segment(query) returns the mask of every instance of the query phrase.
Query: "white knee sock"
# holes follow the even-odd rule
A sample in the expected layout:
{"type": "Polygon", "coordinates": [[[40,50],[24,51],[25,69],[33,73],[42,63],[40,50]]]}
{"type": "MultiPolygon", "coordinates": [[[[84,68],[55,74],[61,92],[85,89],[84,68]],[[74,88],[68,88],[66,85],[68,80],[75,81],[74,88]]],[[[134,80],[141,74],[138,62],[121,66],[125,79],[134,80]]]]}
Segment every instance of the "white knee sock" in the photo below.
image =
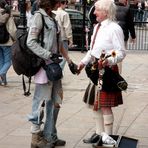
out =
{"type": "Polygon", "coordinates": [[[113,120],[114,122],[113,114],[108,114],[110,115],[103,115],[104,121],[104,125],[105,133],[108,133],[106,134],[111,135],[113,132],[113,120]]]}
{"type": "Polygon", "coordinates": [[[99,111],[93,111],[94,115],[94,117],[96,125],[96,134],[100,135],[103,131],[104,133],[104,128],[103,115],[101,110],[97,110],[99,111]]]}

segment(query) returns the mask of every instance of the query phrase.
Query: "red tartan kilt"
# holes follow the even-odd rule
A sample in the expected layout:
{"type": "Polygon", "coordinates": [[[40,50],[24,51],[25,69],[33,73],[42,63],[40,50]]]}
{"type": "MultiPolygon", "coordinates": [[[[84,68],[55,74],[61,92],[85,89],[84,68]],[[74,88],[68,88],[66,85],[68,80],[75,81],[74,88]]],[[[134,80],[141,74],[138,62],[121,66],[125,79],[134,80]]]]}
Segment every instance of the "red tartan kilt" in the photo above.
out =
{"type": "MultiPolygon", "coordinates": [[[[100,91],[99,104],[102,107],[113,107],[117,106],[121,104],[123,104],[122,95],[121,91],[114,92],[110,92],[100,91]]],[[[96,89],[92,83],[88,85],[85,92],[83,99],[83,101],[87,104],[92,105],[94,104],[95,96],[95,89],[96,89]]]]}
{"type": "Polygon", "coordinates": [[[113,107],[123,104],[122,95],[122,93],[120,92],[110,92],[100,91],[100,95],[99,100],[100,107],[113,107]]]}
{"type": "MultiPolygon", "coordinates": [[[[99,106],[102,107],[113,107],[123,104],[122,93],[121,91],[112,91],[108,92],[101,90],[99,96],[100,94],[99,101],[99,106]]],[[[90,88],[91,88],[95,88],[94,87],[87,87],[87,88],[84,95],[83,100],[86,103],[90,105],[93,105],[94,103],[95,93],[95,89],[97,88],[93,89],[92,90],[90,88]],[[89,89],[91,90],[91,91],[90,92],[91,92],[89,95],[88,91],[89,93],[89,89]]],[[[118,68],[116,64],[115,66],[112,67],[113,70],[118,72],[118,68]]],[[[92,82],[91,85],[93,85],[92,82]]]]}
{"type": "MultiPolygon", "coordinates": [[[[100,91],[100,98],[99,99],[101,108],[102,107],[113,107],[123,104],[122,93],[121,91],[113,92],[100,91]]],[[[118,66],[116,65],[115,64],[112,68],[112,70],[116,71],[117,73],[118,71],[118,66]]]]}

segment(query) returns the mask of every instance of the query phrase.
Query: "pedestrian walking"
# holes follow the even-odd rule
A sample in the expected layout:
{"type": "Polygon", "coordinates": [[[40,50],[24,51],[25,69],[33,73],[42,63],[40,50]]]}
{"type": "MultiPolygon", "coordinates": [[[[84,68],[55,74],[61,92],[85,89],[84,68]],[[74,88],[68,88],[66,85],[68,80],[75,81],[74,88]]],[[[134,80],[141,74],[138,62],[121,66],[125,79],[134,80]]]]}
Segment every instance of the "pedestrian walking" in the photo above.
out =
{"type": "MultiPolygon", "coordinates": [[[[116,3],[117,7],[117,11],[116,16],[118,23],[121,27],[123,29],[124,37],[125,46],[126,50],[127,48],[128,39],[131,43],[135,43],[136,41],[136,36],[134,24],[133,19],[133,15],[132,17],[131,11],[129,6],[127,6],[127,0],[120,0],[116,3]],[[130,41],[129,39],[130,36],[130,41]]],[[[122,69],[122,63],[118,63],[119,72],[121,75],[122,69]]]]}
{"type": "MultiPolygon", "coordinates": [[[[117,106],[123,104],[122,95],[121,91],[117,89],[113,89],[107,85],[105,85],[111,78],[106,75],[107,73],[107,69],[109,69],[114,72],[118,73],[118,70],[117,63],[121,62],[125,57],[126,56],[124,42],[124,36],[123,32],[121,28],[115,20],[116,14],[116,7],[115,3],[111,0],[100,0],[95,3],[95,9],[94,14],[96,15],[96,19],[99,23],[95,25],[90,46],[90,50],[88,51],[86,55],[81,61],[78,66],[78,71],[80,72],[87,64],[95,59],[96,61],[97,59],[98,67],[100,72],[99,73],[98,85],[95,85],[95,91],[97,95],[93,98],[90,98],[94,100],[92,107],[93,109],[94,117],[96,124],[96,131],[90,138],[86,139],[83,139],[84,143],[96,143],[92,146],[97,148],[100,144],[100,135],[104,132],[109,135],[111,135],[113,130],[114,114],[113,116],[112,108],[117,106]],[[103,61],[102,57],[104,57],[103,61]],[[114,57],[113,55],[114,52],[114,57]],[[107,57],[109,58],[104,58],[107,57]]],[[[110,84],[111,86],[114,84],[110,84]]]]}
{"type": "Polygon", "coordinates": [[[131,13],[130,9],[127,5],[127,0],[118,0],[120,1],[116,3],[117,7],[117,11],[116,16],[118,23],[121,27],[123,30],[124,36],[125,46],[127,50],[127,43],[130,36],[130,42],[135,43],[136,37],[135,29],[133,19],[133,17],[131,13]]]}
{"type": "MultiPolygon", "coordinates": [[[[51,81],[47,79],[47,76],[45,71],[42,67],[37,74],[34,77],[35,84],[35,88],[34,95],[32,103],[32,113],[28,115],[28,119],[32,122],[31,130],[32,136],[31,147],[34,148],[36,147],[41,148],[45,147],[49,148],[53,148],[56,146],[64,146],[66,143],[66,141],[59,139],[57,135],[56,123],[58,115],[59,110],[58,106],[56,109],[56,104],[59,104],[58,105],[62,103],[63,95],[61,80],[55,81],[51,81]],[[45,120],[42,129],[43,118],[43,114],[45,111],[45,120]],[[43,110],[43,106],[45,106],[45,110],[43,110]]],[[[34,15],[32,19],[32,22],[30,27],[27,41],[27,45],[34,53],[40,57],[45,60],[45,62],[49,64],[53,62],[52,60],[56,59],[57,61],[58,57],[58,48],[69,64],[72,63],[67,53],[63,47],[63,45],[61,41],[60,33],[60,29],[57,24],[55,19],[55,15],[52,11],[57,9],[58,8],[60,4],[60,0],[40,0],[39,3],[39,9],[34,15]],[[45,22],[44,31],[44,47],[41,47],[40,43],[37,42],[39,36],[42,29],[42,20],[41,13],[43,17],[45,22]]]]}
{"type": "Polygon", "coordinates": [[[10,11],[11,13],[10,7],[6,2],[5,0],[0,0],[0,85],[2,85],[6,86],[7,84],[7,73],[11,65],[11,47],[13,43],[16,39],[16,33],[15,35],[16,29],[16,27],[14,22],[13,17],[12,18],[10,11]],[[2,28],[3,27],[5,28],[2,28]],[[4,39],[6,40],[3,40],[4,39]]]}

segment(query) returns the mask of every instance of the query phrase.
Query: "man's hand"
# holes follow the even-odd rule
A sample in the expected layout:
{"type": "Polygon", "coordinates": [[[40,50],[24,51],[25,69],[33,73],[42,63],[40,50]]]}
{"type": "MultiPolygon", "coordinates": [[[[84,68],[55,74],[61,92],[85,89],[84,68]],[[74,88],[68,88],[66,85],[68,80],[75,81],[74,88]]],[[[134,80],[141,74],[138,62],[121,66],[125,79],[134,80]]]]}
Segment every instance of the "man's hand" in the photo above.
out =
{"type": "Polygon", "coordinates": [[[68,48],[69,46],[69,48],[73,47],[73,42],[69,42],[68,48]]]}
{"type": "Polygon", "coordinates": [[[132,43],[136,43],[136,38],[130,38],[130,42],[132,43]]]}
{"type": "Polygon", "coordinates": [[[78,74],[80,74],[81,70],[85,67],[85,64],[81,62],[78,64],[77,73],[78,74]]]}
{"type": "Polygon", "coordinates": [[[70,49],[73,45],[73,39],[71,38],[69,38],[68,43],[69,41],[68,46],[70,49]]]}
{"type": "Polygon", "coordinates": [[[104,59],[106,60],[101,61],[103,60],[98,60],[99,69],[101,69],[108,65],[108,59],[104,59]]]}

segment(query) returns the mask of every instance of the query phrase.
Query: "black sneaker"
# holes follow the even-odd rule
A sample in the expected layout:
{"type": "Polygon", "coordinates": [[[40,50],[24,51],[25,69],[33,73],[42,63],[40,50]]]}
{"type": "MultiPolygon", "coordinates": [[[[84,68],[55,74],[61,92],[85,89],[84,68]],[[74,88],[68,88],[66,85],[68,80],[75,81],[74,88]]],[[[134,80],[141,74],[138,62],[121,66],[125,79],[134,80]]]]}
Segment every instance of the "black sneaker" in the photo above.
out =
{"type": "Polygon", "coordinates": [[[53,144],[55,145],[53,146],[65,146],[66,142],[66,141],[61,139],[57,139],[53,144]]]}
{"type": "Polygon", "coordinates": [[[91,137],[87,139],[83,139],[83,142],[88,144],[92,144],[97,142],[100,138],[100,135],[99,135],[95,133],[94,133],[91,137]]]}
{"type": "Polygon", "coordinates": [[[100,137],[96,143],[92,144],[92,146],[93,148],[97,148],[101,146],[102,146],[102,137],[100,135],[100,137]]]}

